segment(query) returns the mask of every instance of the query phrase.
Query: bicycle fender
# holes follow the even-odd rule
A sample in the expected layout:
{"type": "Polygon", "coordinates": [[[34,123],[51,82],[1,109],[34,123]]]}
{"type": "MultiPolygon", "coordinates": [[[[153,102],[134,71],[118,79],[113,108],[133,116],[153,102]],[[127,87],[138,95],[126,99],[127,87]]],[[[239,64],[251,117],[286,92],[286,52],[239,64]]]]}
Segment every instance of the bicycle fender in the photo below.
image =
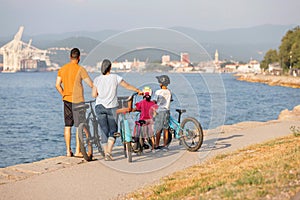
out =
{"type": "Polygon", "coordinates": [[[131,140],[131,136],[132,138],[130,128],[128,120],[124,120],[124,124],[125,136],[125,140],[126,142],[130,142],[131,140]]]}

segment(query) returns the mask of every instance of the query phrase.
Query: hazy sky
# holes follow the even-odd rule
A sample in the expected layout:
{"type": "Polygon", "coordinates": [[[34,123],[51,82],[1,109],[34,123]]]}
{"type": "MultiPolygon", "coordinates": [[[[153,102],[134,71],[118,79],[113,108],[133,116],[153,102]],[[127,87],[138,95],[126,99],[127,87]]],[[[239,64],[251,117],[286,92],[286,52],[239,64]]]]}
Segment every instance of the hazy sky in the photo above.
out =
{"type": "Polygon", "coordinates": [[[233,28],[248,27],[265,24],[300,24],[300,0],[146,0],[48,0],[0,0],[0,36],[4,36],[16,33],[20,25],[25,26],[24,34],[34,35],[48,33],[59,33],[77,31],[98,31],[108,29],[127,30],[135,28],[148,27],[163,27],[168,28],[174,26],[183,26],[205,30],[217,30],[233,28]]]}

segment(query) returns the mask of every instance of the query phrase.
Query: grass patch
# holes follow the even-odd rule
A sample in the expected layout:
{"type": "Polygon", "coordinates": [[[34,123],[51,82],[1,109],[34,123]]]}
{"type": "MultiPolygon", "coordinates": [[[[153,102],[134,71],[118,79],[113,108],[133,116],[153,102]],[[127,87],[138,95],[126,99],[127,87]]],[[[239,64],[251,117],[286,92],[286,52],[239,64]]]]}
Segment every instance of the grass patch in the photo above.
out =
{"type": "Polygon", "coordinates": [[[247,148],[231,153],[219,155],[203,164],[194,166],[175,173],[162,179],[159,185],[148,187],[126,196],[126,199],[219,199],[289,199],[300,190],[300,138],[293,133],[292,135],[274,140],[258,145],[253,145],[247,148]]]}

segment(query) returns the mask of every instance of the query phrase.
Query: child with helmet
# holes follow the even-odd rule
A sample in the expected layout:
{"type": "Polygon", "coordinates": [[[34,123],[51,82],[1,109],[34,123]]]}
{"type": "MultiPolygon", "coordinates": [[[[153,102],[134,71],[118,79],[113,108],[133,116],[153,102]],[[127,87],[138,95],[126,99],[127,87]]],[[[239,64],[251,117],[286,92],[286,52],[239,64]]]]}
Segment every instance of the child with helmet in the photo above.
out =
{"type": "Polygon", "coordinates": [[[146,86],[143,89],[143,100],[140,101],[135,104],[135,110],[140,111],[139,125],[140,124],[141,125],[143,133],[147,133],[147,136],[151,139],[152,145],[152,152],[154,152],[155,144],[155,140],[153,128],[153,115],[157,107],[155,103],[156,102],[151,101],[152,91],[152,90],[150,87],[146,86]]]}
{"type": "Polygon", "coordinates": [[[170,80],[168,76],[166,75],[156,76],[161,89],[160,89],[156,91],[153,99],[155,103],[156,102],[157,106],[156,115],[154,120],[154,126],[156,133],[156,147],[159,147],[160,139],[162,131],[164,132],[163,139],[164,143],[162,149],[166,151],[168,150],[167,144],[168,140],[169,133],[168,130],[169,126],[170,110],[170,104],[172,96],[171,95],[171,91],[166,87],[170,84],[170,80]]]}

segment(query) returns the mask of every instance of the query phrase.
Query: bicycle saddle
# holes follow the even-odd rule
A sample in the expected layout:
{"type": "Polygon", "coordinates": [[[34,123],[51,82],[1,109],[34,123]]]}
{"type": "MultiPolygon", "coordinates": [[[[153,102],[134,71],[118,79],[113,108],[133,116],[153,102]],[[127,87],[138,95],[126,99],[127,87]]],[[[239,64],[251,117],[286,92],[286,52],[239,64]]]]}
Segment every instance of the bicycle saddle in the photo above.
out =
{"type": "Polygon", "coordinates": [[[180,114],[186,112],[186,110],[184,109],[176,109],[176,111],[180,114]]]}
{"type": "Polygon", "coordinates": [[[73,107],[73,110],[76,111],[81,110],[85,110],[89,108],[89,105],[85,104],[79,104],[81,105],[77,105],[73,107]]]}
{"type": "Polygon", "coordinates": [[[146,124],[146,121],[144,120],[140,120],[138,121],[140,125],[142,125],[146,124]]]}

